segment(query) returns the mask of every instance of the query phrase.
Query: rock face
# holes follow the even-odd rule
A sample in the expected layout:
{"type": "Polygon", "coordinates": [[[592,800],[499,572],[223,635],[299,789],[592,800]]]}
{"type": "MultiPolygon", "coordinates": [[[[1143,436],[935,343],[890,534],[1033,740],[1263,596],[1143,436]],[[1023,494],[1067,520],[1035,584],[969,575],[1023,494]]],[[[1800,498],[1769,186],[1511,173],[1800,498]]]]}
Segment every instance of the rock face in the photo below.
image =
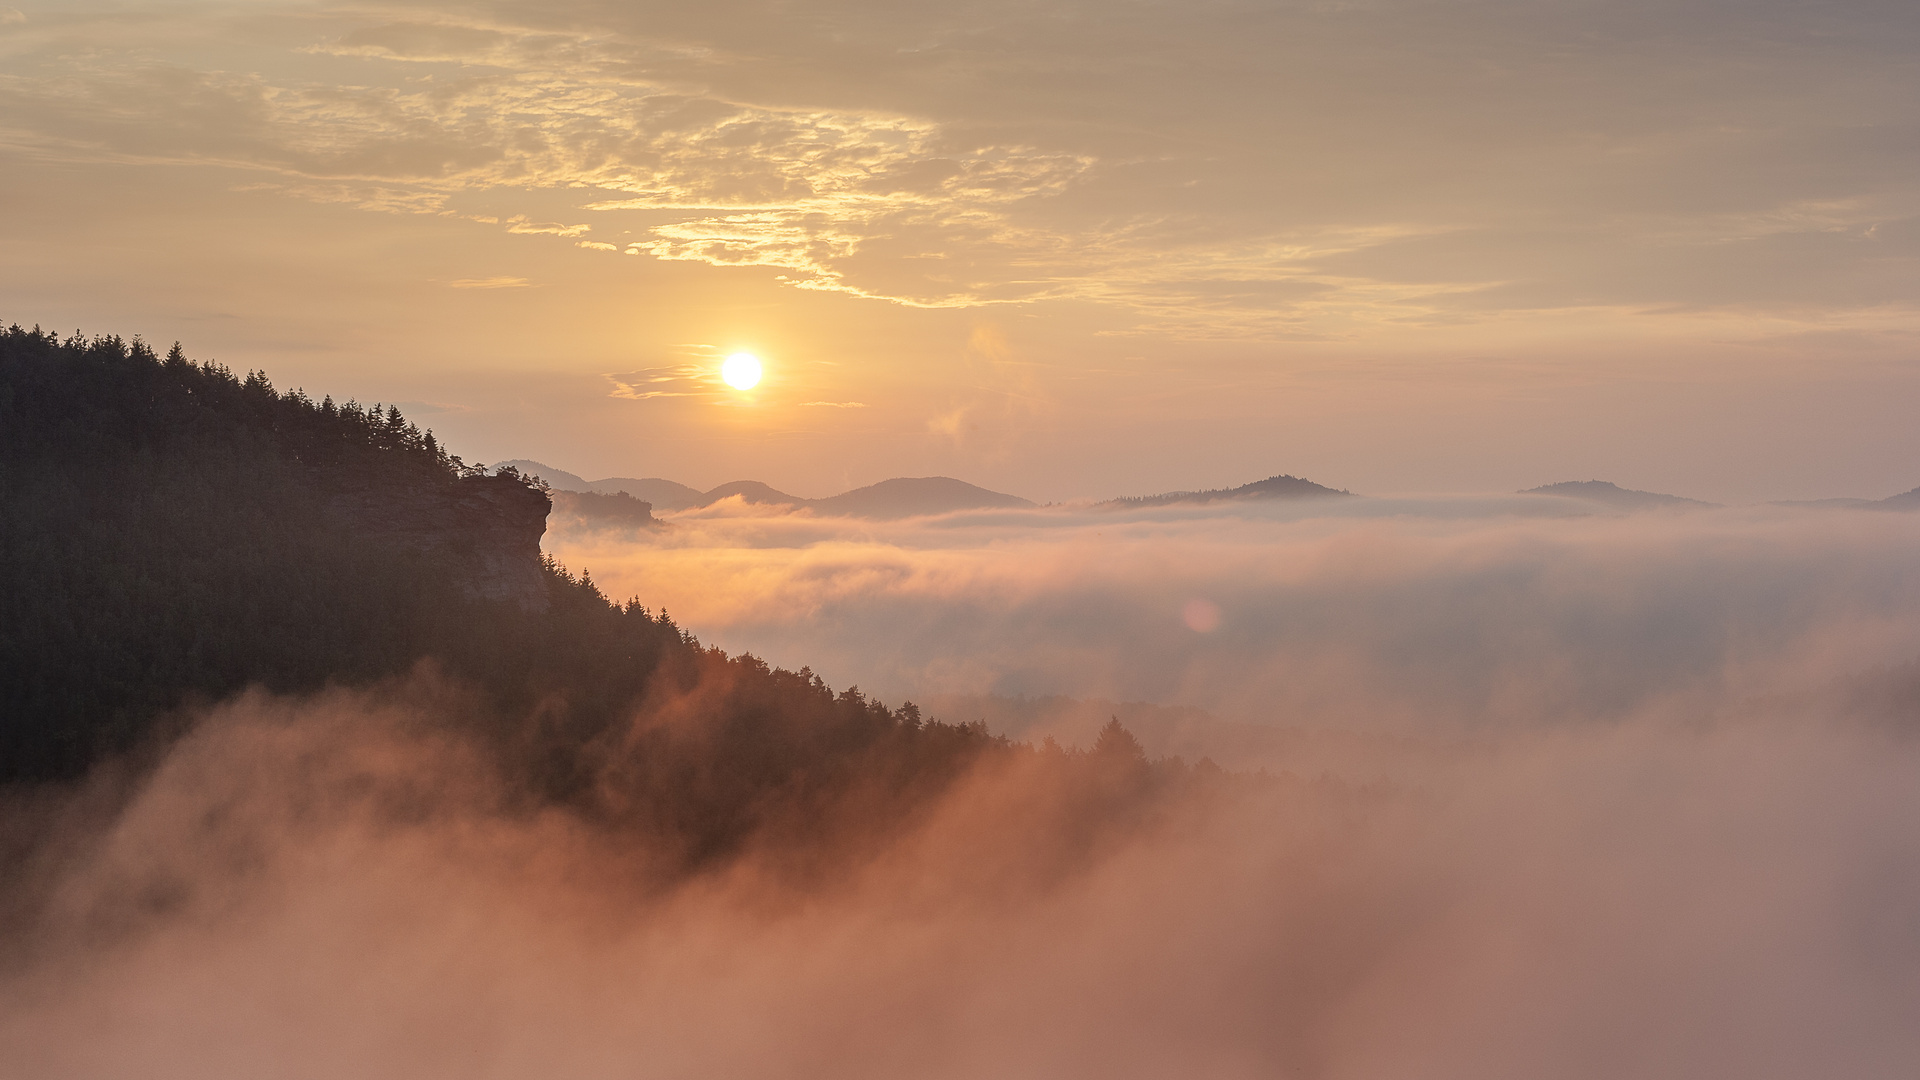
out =
{"type": "Polygon", "coordinates": [[[463,478],[447,489],[398,493],[382,491],[355,493],[334,497],[330,509],[362,536],[422,554],[447,566],[470,597],[515,603],[527,611],[544,611],[548,604],[540,547],[552,501],[547,494],[508,477],[480,476],[463,478]]]}

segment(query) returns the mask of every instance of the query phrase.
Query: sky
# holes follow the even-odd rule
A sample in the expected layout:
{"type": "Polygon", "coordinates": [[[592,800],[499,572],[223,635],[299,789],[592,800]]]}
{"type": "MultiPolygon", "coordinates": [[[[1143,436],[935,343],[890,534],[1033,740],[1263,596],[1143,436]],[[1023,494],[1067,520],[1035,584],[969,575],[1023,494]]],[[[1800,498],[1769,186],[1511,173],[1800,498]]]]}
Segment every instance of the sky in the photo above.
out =
{"type": "Polygon", "coordinates": [[[1377,2],[885,2],[109,3],[0,1],[0,320],[167,343],[315,394],[397,403],[471,461],[531,458],[586,476],[662,476],[701,487],[749,477],[814,498],[897,475],[949,475],[1040,501],[1231,485],[1283,472],[1366,493],[1494,492],[1591,477],[1727,503],[1893,494],[1920,485],[1916,293],[1920,278],[1920,9],[1900,2],[1381,0],[1377,2]],[[761,356],[767,377],[748,393],[718,382],[719,360],[738,350],[761,356]]]}

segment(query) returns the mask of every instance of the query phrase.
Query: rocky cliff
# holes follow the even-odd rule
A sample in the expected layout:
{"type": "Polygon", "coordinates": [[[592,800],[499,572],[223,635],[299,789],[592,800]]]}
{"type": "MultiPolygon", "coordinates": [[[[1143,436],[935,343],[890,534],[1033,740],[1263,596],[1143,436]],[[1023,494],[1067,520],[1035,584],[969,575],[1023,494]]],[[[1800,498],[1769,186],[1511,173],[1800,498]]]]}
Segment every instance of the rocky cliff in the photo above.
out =
{"type": "Polygon", "coordinates": [[[539,547],[553,503],[547,494],[506,476],[464,477],[449,487],[364,491],[334,496],[329,509],[334,516],[360,536],[420,554],[446,567],[470,598],[512,602],[527,611],[545,611],[548,603],[539,547]]]}

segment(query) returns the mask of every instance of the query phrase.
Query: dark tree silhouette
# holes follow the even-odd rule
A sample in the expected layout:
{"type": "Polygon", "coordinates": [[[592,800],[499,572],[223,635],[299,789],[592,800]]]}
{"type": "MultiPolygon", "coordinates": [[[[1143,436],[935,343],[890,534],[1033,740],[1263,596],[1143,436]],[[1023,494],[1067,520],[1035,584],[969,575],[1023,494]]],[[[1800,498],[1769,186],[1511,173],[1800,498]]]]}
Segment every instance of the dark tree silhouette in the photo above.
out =
{"type": "Polygon", "coordinates": [[[1104,725],[1098,734],[1093,750],[1094,755],[1103,760],[1145,764],[1147,760],[1146,752],[1135,736],[1118,721],[1117,717],[1111,717],[1108,724],[1104,725]]]}

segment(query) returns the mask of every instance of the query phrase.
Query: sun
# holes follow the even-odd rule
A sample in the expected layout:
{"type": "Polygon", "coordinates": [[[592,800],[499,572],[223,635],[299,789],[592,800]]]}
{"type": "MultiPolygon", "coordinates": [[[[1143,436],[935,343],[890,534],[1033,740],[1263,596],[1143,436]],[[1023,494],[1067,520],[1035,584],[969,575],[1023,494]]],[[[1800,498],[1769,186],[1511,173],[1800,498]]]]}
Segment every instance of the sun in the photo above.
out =
{"type": "Polygon", "coordinates": [[[725,360],[721,369],[722,378],[728,384],[738,390],[747,390],[753,388],[760,381],[762,374],[762,365],[758,358],[749,353],[742,352],[730,355],[725,360]]]}

